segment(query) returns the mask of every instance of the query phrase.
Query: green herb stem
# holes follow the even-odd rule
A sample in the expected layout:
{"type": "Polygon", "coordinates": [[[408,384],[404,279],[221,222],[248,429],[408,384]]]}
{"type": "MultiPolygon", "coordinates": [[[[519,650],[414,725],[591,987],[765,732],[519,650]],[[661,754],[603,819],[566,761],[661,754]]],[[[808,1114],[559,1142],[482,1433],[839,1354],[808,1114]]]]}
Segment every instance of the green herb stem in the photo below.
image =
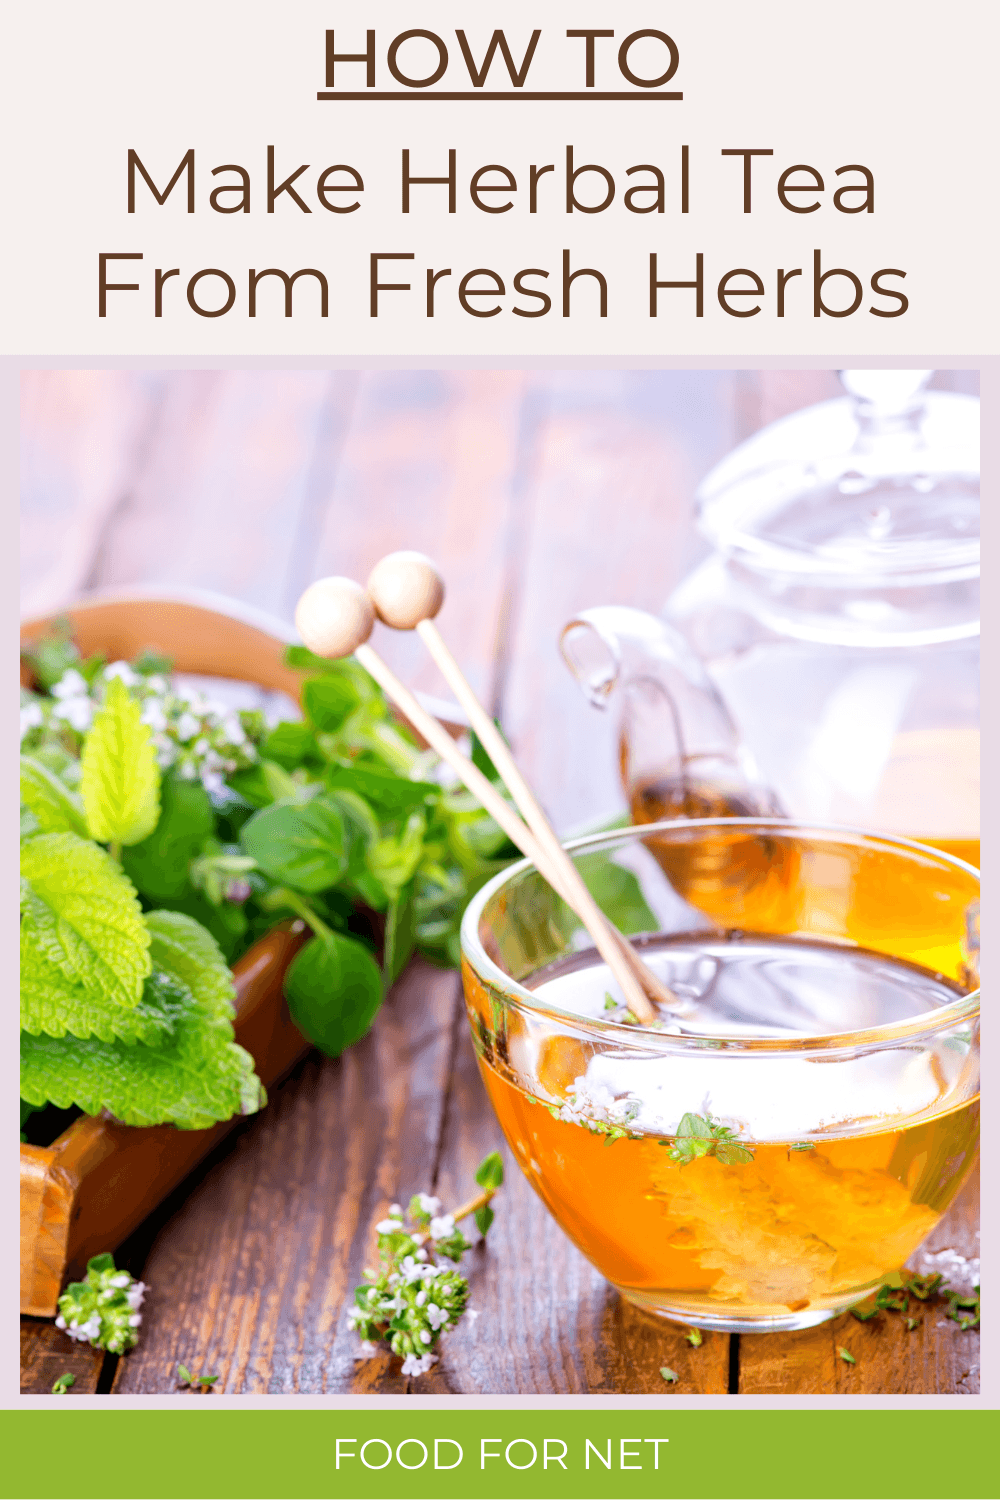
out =
{"type": "Polygon", "coordinates": [[[315,912],[307,901],[286,887],[283,892],[283,903],[296,912],[299,917],[306,922],[316,936],[330,941],[334,935],[332,931],[315,912]]]}

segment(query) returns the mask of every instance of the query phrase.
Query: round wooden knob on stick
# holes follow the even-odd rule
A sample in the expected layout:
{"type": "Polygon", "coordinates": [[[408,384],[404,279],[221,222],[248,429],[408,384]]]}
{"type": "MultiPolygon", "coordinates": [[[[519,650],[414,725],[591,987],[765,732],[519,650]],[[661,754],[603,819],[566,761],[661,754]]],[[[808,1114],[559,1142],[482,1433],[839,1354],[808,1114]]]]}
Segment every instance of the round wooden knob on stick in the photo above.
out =
{"type": "Polygon", "coordinates": [[[316,655],[338,659],[350,655],[370,637],[377,616],[368,592],[354,581],[345,577],[334,576],[318,580],[307,588],[299,600],[295,614],[295,622],[304,643],[316,655]]]}
{"type": "Polygon", "coordinates": [[[371,572],[367,585],[367,592],[380,619],[390,627],[401,630],[415,629],[421,621],[431,619],[440,611],[444,598],[444,585],[431,559],[416,551],[398,551],[383,558],[371,572]]]}

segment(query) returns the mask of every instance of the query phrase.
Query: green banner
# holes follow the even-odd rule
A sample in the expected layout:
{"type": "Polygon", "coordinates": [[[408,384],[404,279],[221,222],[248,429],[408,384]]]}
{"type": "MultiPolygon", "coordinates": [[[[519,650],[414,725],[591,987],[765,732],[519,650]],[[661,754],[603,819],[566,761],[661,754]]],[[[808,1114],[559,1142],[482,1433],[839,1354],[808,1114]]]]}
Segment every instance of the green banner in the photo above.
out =
{"type": "Polygon", "coordinates": [[[957,1500],[991,1500],[997,1493],[998,1412],[979,1410],[572,1409],[374,1410],[212,1408],[205,1397],[192,1409],[53,1409],[0,1412],[4,1459],[0,1475],[0,1496],[25,1500],[148,1500],[280,1500],[344,1497],[485,1497],[704,1497],[708,1500],[820,1500],[957,1500]]]}

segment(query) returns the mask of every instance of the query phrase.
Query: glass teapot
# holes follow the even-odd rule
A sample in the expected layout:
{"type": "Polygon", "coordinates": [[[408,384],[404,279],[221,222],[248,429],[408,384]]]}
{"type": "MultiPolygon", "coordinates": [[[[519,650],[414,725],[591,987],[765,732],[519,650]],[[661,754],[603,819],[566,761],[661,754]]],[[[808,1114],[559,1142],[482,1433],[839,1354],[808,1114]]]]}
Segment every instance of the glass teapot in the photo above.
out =
{"type": "Polygon", "coordinates": [[[846,396],[805,409],[766,428],[729,454],[704,480],[697,494],[699,528],[715,549],[675,590],[662,619],[614,605],[582,612],[563,630],[562,653],[592,702],[604,708],[615,695],[623,704],[620,740],[622,778],[635,821],[678,816],[775,814],[870,828],[929,842],[979,865],[979,400],[925,389],[931,371],[843,371],[846,396]]]}

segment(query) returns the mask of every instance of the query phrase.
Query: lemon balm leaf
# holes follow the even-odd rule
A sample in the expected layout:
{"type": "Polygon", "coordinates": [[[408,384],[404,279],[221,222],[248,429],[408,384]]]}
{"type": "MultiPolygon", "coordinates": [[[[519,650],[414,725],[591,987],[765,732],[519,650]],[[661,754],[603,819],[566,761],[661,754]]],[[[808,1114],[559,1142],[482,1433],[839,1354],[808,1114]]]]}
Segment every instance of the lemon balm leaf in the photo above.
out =
{"type": "Polygon", "coordinates": [[[235,992],[231,973],[221,949],[211,934],[196,919],[179,912],[164,910],[147,913],[145,920],[151,939],[150,952],[153,962],[187,986],[197,1002],[208,1015],[228,1026],[234,1011],[235,992]]]}
{"type": "Polygon", "coordinates": [[[30,757],[20,757],[20,801],[33,815],[37,823],[37,832],[46,833],[68,831],[87,838],[87,828],[82,802],[46,766],[30,757]]]}
{"type": "Polygon", "coordinates": [[[142,722],[140,705],[129,693],[120,677],[108,682],[105,698],[84,741],[81,757],[81,790],[89,833],[100,842],[121,845],[135,845],[153,833],[159,818],[160,774],[149,726],[142,722]]]}
{"type": "Polygon", "coordinates": [[[142,996],[134,1008],[123,1008],[96,997],[68,978],[33,947],[22,935],[21,950],[20,1020],[21,1029],[34,1035],[44,1034],[59,1038],[69,1035],[84,1039],[93,1036],[108,1042],[119,1039],[127,1043],[142,1042],[151,1046],[157,1045],[170,1035],[188,992],[174,977],[155,968],[145,981],[142,996]]]}
{"type": "Polygon", "coordinates": [[[183,1129],[203,1129],[238,1114],[252,1114],[266,1102],[264,1090],[255,1074],[253,1057],[227,1038],[227,1029],[203,1011],[189,991],[180,1002],[173,1033],[158,1046],[65,1037],[21,1035],[21,1097],[36,1106],[50,1101],[62,1108],[77,1106],[92,1116],[106,1109],[125,1124],[143,1126],[171,1122],[183,1129]]]}
{"type": "Polygon", "coordinates": [[[150,972],[149,937],[134,889],[115,862],[103,849],[71,832],[42,834],[26,842],[21,848],[22,924],[27,941],[68,979],[83,986],[89,994],[123,1007],[137,1005],[145,979],[150,972]]]}

